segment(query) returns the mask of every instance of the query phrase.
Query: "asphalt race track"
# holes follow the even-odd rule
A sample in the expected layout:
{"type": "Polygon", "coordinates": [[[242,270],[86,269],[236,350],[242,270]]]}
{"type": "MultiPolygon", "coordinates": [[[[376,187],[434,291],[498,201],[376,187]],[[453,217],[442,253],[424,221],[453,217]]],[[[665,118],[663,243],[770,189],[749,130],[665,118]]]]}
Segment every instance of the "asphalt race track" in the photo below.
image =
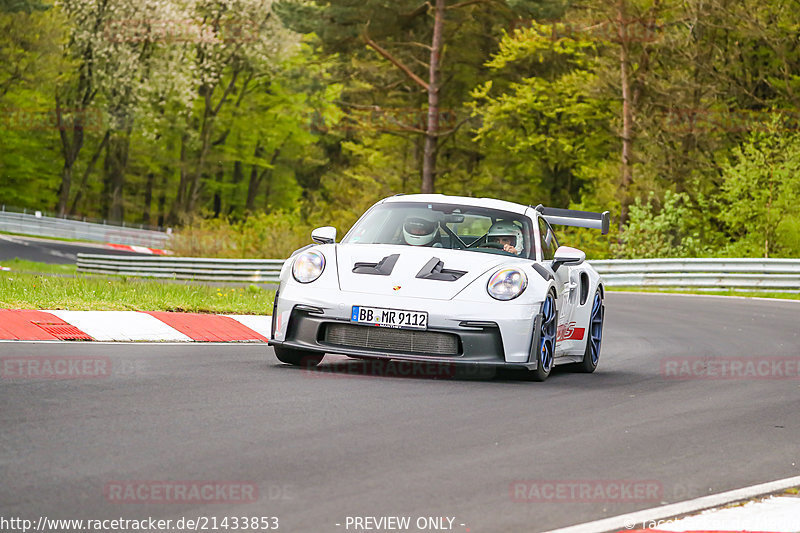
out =
{"type": "Polygon", "coordinates": [[[0,380],[0,516],[100,519],[104,518],[277,516],[284,532],[344,532],[346,516],[411,516],[456,517],[453,532],[542,531],[800,474],[800,379],[668,379],[661,371],[666,358],[709,357],[800,358],[800,303],[684,296],[610,293],[607,298],[606,330],[600,368],[593,376],[558,372],[544,384],[521,381],[516,375],[451,377],[405,376],[395,368],[383,375],[358,361],[327,357],[319,370],[309,371],[280,364],[264,345],[145,345],[0,343],[0,357],[64,355],[109,357],[114,371],[105,378],[61,380],[0,380]],[[257,503],[117,503],[106,500],[104,486],[117,481],[188,480],[248,481],[259,487],[257,503]],[[552,502],[513,501],[512,483],[547,481],[651,480],[660,486],[658,501],[552,502]]]}
{"type": "Polygon", "coordinates": [[[107,248],[103,245],[80,242],[72,242],[52,240],[38,238],[6,235],[0,235],[0,262],[10,260],[15,258],[51,264],[75,264],[77,260],[77,253],[115,255],[141,255],[131,252],[107,248]]]}

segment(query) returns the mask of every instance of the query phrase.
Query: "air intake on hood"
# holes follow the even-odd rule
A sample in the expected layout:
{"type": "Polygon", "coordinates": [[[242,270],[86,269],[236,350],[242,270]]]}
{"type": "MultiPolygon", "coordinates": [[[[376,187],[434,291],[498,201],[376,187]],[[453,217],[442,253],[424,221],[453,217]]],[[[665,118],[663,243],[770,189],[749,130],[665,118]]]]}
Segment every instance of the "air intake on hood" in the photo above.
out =
{"type": "Polygon", "coordinates": [[[455,281],[467,273],[464,271],[444,269],[444,263],[438,258],[434,257],[423,266],[416,276],[416,278],[423,279],[427,279],[445,281],[455,281]]]}
{"type": "Polygon", "coordinates": [[[389,276],[391,273],[396,263],[399,258],[399,254],[395,254],[384,257],[379,263],[356,262],[352,271],[353,273],[364,274],[389,276]]]}

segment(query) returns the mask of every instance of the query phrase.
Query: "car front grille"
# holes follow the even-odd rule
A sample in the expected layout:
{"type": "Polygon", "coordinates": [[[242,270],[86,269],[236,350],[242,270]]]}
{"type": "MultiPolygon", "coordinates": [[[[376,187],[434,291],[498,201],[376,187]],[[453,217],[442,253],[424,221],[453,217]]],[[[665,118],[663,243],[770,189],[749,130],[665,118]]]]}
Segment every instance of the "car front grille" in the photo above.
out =
{"type": "Polygon", "coordinates": [[[459,340],[457,335],[447,333],[364,326],[348,324],[336,324],[330,323],[325,326],[323,340],[328,344],[346,347],[361,348],[408,354],[433,355],[445,355],[450,356],[459,354],[459,340]]]}

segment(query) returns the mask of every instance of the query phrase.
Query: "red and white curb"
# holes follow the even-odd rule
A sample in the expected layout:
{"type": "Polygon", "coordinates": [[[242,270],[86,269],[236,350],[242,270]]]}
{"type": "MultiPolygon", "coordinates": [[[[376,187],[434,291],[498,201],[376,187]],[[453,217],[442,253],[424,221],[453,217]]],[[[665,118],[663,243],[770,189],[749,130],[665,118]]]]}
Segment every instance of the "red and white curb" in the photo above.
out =
{"type": "Polygon", "coordinates": [[[766,495],[770,495],[800,486],[800,475],[775,481],[677,503],[554,530],[546,533],[667,533],[800,533],[800,496],[789,494],[783,494],[761,499],[766,495]]]}
{"type": "Polygon", "coordinates": [[[108,243],[104,246],[111,249],[127,251],[141,254],[154,255],[171,255],[172,252],[167,250],[150,248],[142,246],[116,244],[112,243],[108,243]]]}
{"type": "Polygon", "coordinates": [[[270,338],[271,316],[233,315],[216,315],[188,313],[118,311],[77,311],[55,310],[49,311],[0,309],[0,340],[37,341],[92,341],[139,342],[265,342],[270,338]]]}

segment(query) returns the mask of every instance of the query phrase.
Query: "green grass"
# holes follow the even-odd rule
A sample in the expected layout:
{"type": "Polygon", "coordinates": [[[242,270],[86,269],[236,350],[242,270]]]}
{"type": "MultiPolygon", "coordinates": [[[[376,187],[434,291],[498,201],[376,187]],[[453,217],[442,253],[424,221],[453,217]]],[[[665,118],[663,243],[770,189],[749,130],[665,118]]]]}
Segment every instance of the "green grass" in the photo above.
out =
{"type": "Polygon", "coordinates": [[[40,239],[73,243],[79,243],[98,244],[98,241],[88,241],[80,239],[71,238],[55,237],[36,235],[21,233],[12,232],[0,231],[0,234],[5,235],[36,239],[40,239]]]}
{"type": "MultiPolygon", "coordinates": [[[[16,259],[0,262],[0,266],[12,268],[10,272],[0,271],[0,308],[23,309],[120,310],[189,312],[231,314],[271,314],[274,292],[255,285],[247,287],[217,287],[188,282],[148,280],[76,274],[76,265],[55,265],[16,259]]],[[[669,289],[664,290],[636,287],[608,287],[608,291],[620,291],[735,296],[800,300],[800,293],[723,290],[710,291],[669,289]]]]}
{"type": "Polygon", "coordinates": [[[0,308],[19,309],[119,310],[188,312],[230,314],[252,314],[271,315],[274,292],[254,285],[247,287],[217,287],[187,283],[166,282],[121,278],[102,278],[78,274],[73,277],[65,277],[12,272],[0,272],[0,308]]]}
{"type": "Polygon", "coordinates": [[[800,300],[800,293],[783,292],[775,291],[763,291],[721,290],[675,289],[671,288],[660,289],[636,287],[605,287],[609,291],[618,291],[652,293],[687,294],[704,295],[712,295],[742,297],[754,297],[780,299],[800,300]]]}
{"type": "Polygon", "coordinates": [[[16,273],[20,272],[29,273],[56,274],[71,275],[76,274],[77,268],[75,264],[50,264],[25,260],[16,258],[12,260],[0,261],[0,266],[11,268],[11,273],[16,273]]]}

